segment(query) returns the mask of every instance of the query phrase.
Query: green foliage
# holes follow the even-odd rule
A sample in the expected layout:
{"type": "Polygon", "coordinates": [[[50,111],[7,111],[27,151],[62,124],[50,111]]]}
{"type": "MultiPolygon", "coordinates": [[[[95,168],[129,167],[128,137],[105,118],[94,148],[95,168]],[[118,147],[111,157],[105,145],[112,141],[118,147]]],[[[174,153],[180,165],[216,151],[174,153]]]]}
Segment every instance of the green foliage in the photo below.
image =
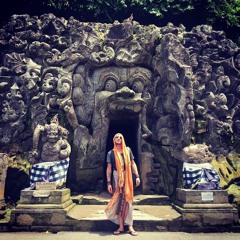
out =
{"type": "Polygon", "coordinates": [[[75,14],[79,14],[79,17],[91,18],[90,20],[103,21],[111,22],[124,16],[134,14],[139,15],[140,12],[142,17],[147,17],[152,16],[158,19],[164,18],[170,15],[177,15],[179,16],[184,14],[193,12],[201,14],[201,16],[195,16],[196,18],[205,19],[206,23],[213,24],[220,21],[220,20],[230,27],[240,25],[240,0],[163,0],[98,0],[87,0],[83,1],[75,0],[42,0],[43,4],[53,9],[61,11],[69,11],[75,14]]]}
{"type": "Polygon", "coordinates": [[[109,22],[115,20],[113,19],[117,17],[117,15],[123,11],[128,7],[125,0],[87,0],[83,1],[75,0],[43,0],[43,3],[49,7],[53,9],[64,11],[68,11],[72,12],[72,14],[76,16],[77,14],[79,15],[79,19],[83,18],[87,21],[95,21],[93,20],[100,21],[105,21],[109,22]]]}
{"type": "Polygon", "coordinates": [[[194,12],[198,11],[201,15],[202,16],[201,20],[201,24],[205,24],[212,25],[214,29],[218,30],[222,30],[226,32],[228,37],[233,39],[239,46],[240,44],[240,33],[239,29],[240,25],[240,0],[195,0],[194,7],[194,12]]]}
{"type": "MultiPolygon", "coordinates": [[[[11,12],[18,13],[24,9],[31,14],[35,14],[39,15],[44,13],[51,12],[59,16],[63,16],[66,18],[73,16],[80,21],[93,22],[101,22],[112,23],[116,20],[121,22],[130,16],[133,15],[134,20],[144,25],[150,24],[161,25],[161,26],[165,25],[169,22],[171,22],[175,25],[179,25],[181,22],[188,30],[197,25],[204,24],[212,25],[214,29],[224,31],[236,40],[240,37],[239,29],[240,25],[240,0],[8,0],[7,3],[11,12]]],[[[2,16],[6,12],[5,7],[2,16]]]]}
{"type": "Polygon", "coordinates": [[[131,6],[142,6],[146,12],[154,15],[158,17],[164,17],[165,13],[169,13],[176,14],[182,13],[193,9],[192,1],[190,0],[169,0],[161,1],[148,0],[150,1],[142,0],[135,0],[131,1],[131,6]]]}
{"type": "Polygon", "coordinates": [[[73,0],[43,0],[43,3],[50,7],[54,9],[61,10],[70,10],[82,14],[87,11],[92,15],[99,20],[101,20],[103,15],[106,14],[105,16],[109,21],[113,21],[115,16],[121,17],[121,14],[126,15],[125,13],[131,14],[132,13],[142,12],[147,18],[147,15],[152,15],[156,17],[163,18],[166,13],[177,14],[192,10],[194,7],[192,0],[163,0],[165,1],[157,0],[96,0],[87,0],[83,1],[73,0]]]}
{"type": "Polygon", "coordinates": [[[227,26],[231,26],[229,27],[235,26],[240,27],[240,0],[208,0],[209,4],[207,9],[208,9],[210,17],[209,16],[208,21],[214,23],[220,19],[225,21],[227,26]]]}

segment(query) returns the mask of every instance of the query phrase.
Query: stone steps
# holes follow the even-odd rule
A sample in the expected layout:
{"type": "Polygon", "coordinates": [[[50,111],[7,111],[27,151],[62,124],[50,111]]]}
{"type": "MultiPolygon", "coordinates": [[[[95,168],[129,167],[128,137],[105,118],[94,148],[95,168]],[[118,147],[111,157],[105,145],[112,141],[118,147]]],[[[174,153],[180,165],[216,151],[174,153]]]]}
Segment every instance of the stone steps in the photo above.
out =
{"type": "MultiPolygon", "coordinates": [[[[168,197],[163,195],[136,195],[134,198],[134,208],[133,212],[134,226],[137,231],[179,231],[181,224],[181,215],[177,211],[173,209],[171,205],[168,197]]],[[[92,194],[73,196],[72,199],[76,206],[68,212],[67,217],[67,224],[71,225],[75,231],[114,231],[117,226],[107,219],[104,211],[108,202],[109,202],[110,198],[109,194],[103,193],[99,195],[92,194]]]]}
{"type": "MultiPolygon", "coordinates": [[[[20,204],[16,208],[12,210],[11,219],[5,219],[5,221],[0,221],[0,232],[13,231],[34,231],[39,232],[47,231],[51,232],[68,231],[105,231],[112,232],[116,229],[116,225],[107,219],[104,211],[111,196],[107,193],[96,194],[92,193],[81,195],[68,195],[71,201],[64,195],[69,194],[69,190],[59,190],[49,196],[48,200],[44,198],[40,199],[35,197],[34,202],[38,203],[31,206],[29,197],[24,198],[31,193],[22,193],[23,197],[20,204]],[[50,202],[54,202],[57,207],[53,207],[50,202]],[[67,202],[71,202],[70,206],[67,202]],[[62,205],[62,209],[58,208],[62,205]],[[28,223],[31,219],[32,223],[28,223]]],[[[225,210],[218,208],[218,204],[222,205],[218,197],[215,209],[211,205],[199,203],[192,208],[192,197],[188,197],[188,191],[182,190],[186,196],[185,204],[180,204],[172,203],[168,197],[163,195],[146,195],[136,194],[134,198],[133,212],[134,228],[138,231],[169,231],[173,232],[177,231],[192,232],[240,232],[240,224],[221,224],[221,214],[230,214],[234,213],[229,204],[224,204],[225,210]],[[213,223],[219,215],[220,216],[218,224],[213,223]],[[207,220],[209,224],[204,224],[207,220]]],[[[191,195],[196,196],[194,201],[198,201],[199,193],[191,191],[191,195]]]]}
{"type": "MultiPolygon", "coordinates": [[[[34,192],[23,192],[21,200],[17,207],[12,210],[11,218],[12,220],[0,223],[0,231],[47,231],[51,232],[66,231],[112,231],[116,230],[116,225],[107,219],[104,210],[111,197],[108,193],[76,195],[71,196],[71,200],[72,204],[69,205],[69,199],[64,196],[69,194],[69,190],[64,190],[57,193],[51,193],[48,199],[35,197],[33,199],[34,192]],[[63,217],[64,213],[65,211],[66,217],[65,222],[63,217]],[[54,202],[56,206],[54,206],[49,202],[54,202]],[[22,224],[18,223],[21,218],[22,224]],[[31,219],[32,224],[28,224],[31,219]],[[48,218],[52,218],[51,222],[48,218]]],[[[179,231],[181,224],[181,216],[171,205],[169,197],[162,195],[145,195],[137,194],[134,198],[134,209],[133,214],[134,222],[134,226],[137,231],[179,231]]]]}
{"type": "MultiPolygon", "coordinates": [[[[77,204],[86,205],[107,205],[111,197],[110,194],[109,194],[105,192],[100,193],[102,194],[96,194],[92,193],[81,195],[76,195],[71,197],[72,201],[77,204]]],[[[134,205],[170,205],[170,200],[168,196],[164,195],[146,195],[138,194],[134,196],[134,205]]]]}
{"type": "MultiPolygon", "coordinates": [[[[133,210],[134,226],[138,231],[178,231],[181,224],[181,215],[174,210],[171,206],[164,206],[142,205],[135,205],[133,210]]],[[[106,218],[104,210],[106,206],[104,205],[76,205],[67,215],[67,220],[68,224],[73,226],[73,230],[80,231],[113,231],[117,226],[111,222],[106,218]]]]}
{"type": "MultiPolygon", "coordinates": [[[[168,196],[162,195],[145,195],[137,194],[134,198],[134,211],[133,209],[134,226],[137,231],[179,231],[181,224],[181,215],[174,209],[172,207],[168,196]]],[[[106,206],[110,199],[110,195],[107,193],[102,193],[98,195],[91,194],[72,196],[72,200],[76,205],[72,210],[68,212],[67,217],[67,223],[73,227],[73,231],[114,231],[117,226],[107,219],[104,211],[106,206]]]]}
{"type": "MultiPolygon", "coordinates": [[[[162,195],[143,195],[139,194],[134,196],[134,212],[133,210],[134,228],[138,231],[166,231],[205,232],[224,232],[226,231],[239,232],[240,229],[239,224],[227,224],[227,220],[223,225],[223,219],[219,217],[219,223],[213,224],[208,223],[208,225],[200,224],[203,220],[202,219],[201,213],[206,222],[206,215],[210,214],[208,218],[211,219],[212,214],[217,216],[226,211],[224,214],[228,214],[232,215],[232,206],[228,203],[220,203],[221,202],[219,198],[216,199],[220,204],[192,204],[190,203],[182,205],[186,208],[183,209],[175,204],[171,203],[169,197],[162,195]],[[188,212],[190,214],[187,221],[183,219],[183,216],[187,216],[188,212]],[[188,222],[192,218],[192,223],[188,222]],[[195,218],[199,216],[199,220],[195,218]]],[[[111,197],[106,193],[98,195],[91,194],[75,196],[71,198],[76,205],[67,215],[67,222],[72,226],[73,230],[80,231],[113,231],[116,229],[116,225],[110,222],[106,217],[104,211],[105,208],[111,197]]],[[[193,190],[191,194],[196,194],[193,190]]]]}

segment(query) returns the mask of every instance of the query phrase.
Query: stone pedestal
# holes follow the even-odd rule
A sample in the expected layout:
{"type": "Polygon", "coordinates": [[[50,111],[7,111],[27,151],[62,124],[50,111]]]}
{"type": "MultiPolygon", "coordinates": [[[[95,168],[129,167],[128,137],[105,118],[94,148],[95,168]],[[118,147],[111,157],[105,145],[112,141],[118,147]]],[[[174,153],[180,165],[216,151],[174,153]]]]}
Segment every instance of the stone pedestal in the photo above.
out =
{"type": "Polygon", "coordinates": [[[177,194],[176,198],[175,207],[182,215],[182,221],[183,227],[188,228],[195,229],[191,227],[205,228],[209,228],[219,226],[219,231],[221,227],[230,227],[238,223],[238,212],[228,201],[228,195],[226,190],[199,190],[181,189],[177,189],[177,194]]]}
{"type": "Polygon", "coordinates": [[[49,230],[53,231],[57,229],[57,227],[63,227],[66,223],[66,217],[67,213],[75,204],[72,202],[70,194],[70,189],[63,189],[61,190],[22,190],[20,199],[19,203],[16,208],[17,209],[12,210],[11,215],[10,223],[13,229],[15,228],[24,230],[45,231],[49,230]]]}
{"type": "Polygon", "coordinates": [[[6,213],[6,205],[4,196],[5,190],[5,184],[7,171],[8,165],[8,158],[7,154],[3,153],[0,153],[0,219],[3,218],[6,213]]]}

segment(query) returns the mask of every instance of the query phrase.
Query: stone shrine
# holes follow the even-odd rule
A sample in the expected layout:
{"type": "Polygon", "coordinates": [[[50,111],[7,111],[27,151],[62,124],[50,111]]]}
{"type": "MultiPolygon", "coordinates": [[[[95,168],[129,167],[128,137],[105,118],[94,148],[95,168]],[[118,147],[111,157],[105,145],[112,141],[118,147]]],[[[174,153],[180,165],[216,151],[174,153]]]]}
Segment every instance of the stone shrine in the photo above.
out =
{"type": "Polygon", "coordinates": [[[36,126],[44,126],[57,114],[61,125],[68,131],[68,142],[72,150],[69,156],[69,164],[67,186],[73,192],[103,191],[106,189],[105,164],[106,153],[112,146],[112,139],[115,132],[120,132],[125,136],[126,142],[133,151],[143,181],[140,191],[146,194],[163,194],[175,199],[177,188],[181,188],[182,184],[181,174],[183,162],[206,159],[208,162],[215,161],[215,167],[221,178],[224,188],[239,184],[239,140],[240,136],[239,111],[240,48],[220,31],[216,31],[210,26],[203,25],[195,27],[188,32],[183,25],[175,26],[170,23],[162,28],[154,25],[142,26],[131,17],[121,23],[116,20],[113,24],[80,22],[72,17],[66,19],[57,17],[51,13],[40,16],[13,15],[7,24],[0,29],[0,47],[1,51],[0,62],[0,97],[2,104],[0,108],[0,152],[9,153],[15,144],[20,146],[22,158],[29,159],[31,150],[34,148],[32,140],[36,126]],[[226,161],[234,170],[230,177],[221,162],[226,161]]]}
{"type": "Polygon", "coordinates": [[[30,174],[30,187],[21,191],[20,200],[16,208],[11,211],[10,225],[17,229],[34,230],[38,230],[45,227],[53,228],[62,227],[66,224],[67,212],[75,206],[71,198],[71,193],[70,189],[64,187],[67,180],[67,172],[69,164],[69,160],[68,159],[71,152],[71,148],[67,140],[68,131],[59,124],[57,114],[51,119],[50,124],[41,125],[37,125],[34,131],[33,138],[33,149],[30,155],[31,157],[30,161],[33,165],[30,174]]]}

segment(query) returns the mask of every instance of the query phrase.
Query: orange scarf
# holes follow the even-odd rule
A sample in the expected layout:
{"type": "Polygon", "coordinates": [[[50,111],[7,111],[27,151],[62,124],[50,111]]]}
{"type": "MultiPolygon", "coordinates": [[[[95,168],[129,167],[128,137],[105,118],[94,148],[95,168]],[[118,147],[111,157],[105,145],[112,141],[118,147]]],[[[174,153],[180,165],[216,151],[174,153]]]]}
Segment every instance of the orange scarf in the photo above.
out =
{"type": "Polygon", "coordinates": [[[124,159],[122,159],[122,155],[121,154],[118,150],[115,143],[114,139],[113,138],[114,146],[114,153],[117,171],[118,173],[118,187],[120,191],[123,187],[124,189],[125,197],[127,202],[132,203],[133,201],[133,188],[132,173],[130,156],[129,152],[129,148],[126,146],[125,141],[123,135],[118,133],[117,135],[120,135],[122,138],[122,148],[124,159]],[[125,175],[124,172],[124,164],[125,166],[125,175]]]}

